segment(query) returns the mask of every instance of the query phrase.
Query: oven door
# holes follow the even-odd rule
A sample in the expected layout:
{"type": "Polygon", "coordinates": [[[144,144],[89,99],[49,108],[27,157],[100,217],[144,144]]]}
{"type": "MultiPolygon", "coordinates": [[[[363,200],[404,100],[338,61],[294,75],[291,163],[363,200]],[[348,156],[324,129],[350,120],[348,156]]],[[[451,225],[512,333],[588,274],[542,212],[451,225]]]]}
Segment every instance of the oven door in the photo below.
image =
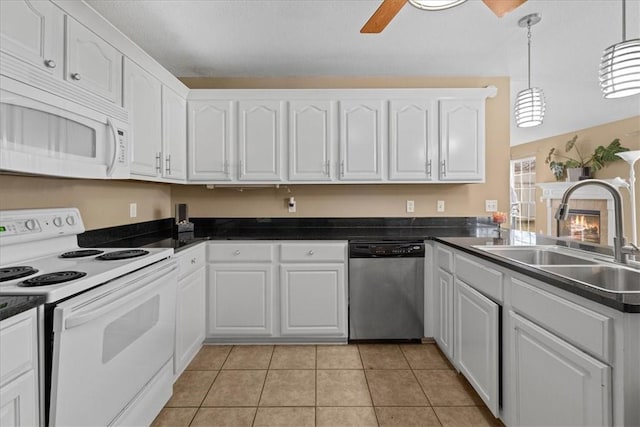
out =
{"type": "MultiPolygon", "coordinates": [[[[148,392],[145,387],[172,357],[174,345],[175,305],[177,285],[177,269],[175,261],[167,260],[129,274],[57,305],[54,311],[54,339],[51,386],[50,425],[65,426],[106,426],[113,422],[124,409],[143,391],[148,392]]],[[[171,396],[171,389],[164,396],[171,396]]]]}

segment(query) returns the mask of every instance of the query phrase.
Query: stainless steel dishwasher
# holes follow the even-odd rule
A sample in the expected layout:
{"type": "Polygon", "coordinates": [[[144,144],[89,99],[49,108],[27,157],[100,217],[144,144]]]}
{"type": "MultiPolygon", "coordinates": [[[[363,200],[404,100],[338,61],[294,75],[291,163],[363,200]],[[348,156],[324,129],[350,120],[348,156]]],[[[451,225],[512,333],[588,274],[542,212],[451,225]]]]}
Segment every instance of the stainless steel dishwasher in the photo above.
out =
{"type": "Polygon", "coordinates": [[[419,339],[423,337],[424,319],[424,262],[425,250],[423,242],[392,241],[378,241],[374,242],[354,241],[349,244],[349,336],[350,340],[404,340],[419,339]]]}

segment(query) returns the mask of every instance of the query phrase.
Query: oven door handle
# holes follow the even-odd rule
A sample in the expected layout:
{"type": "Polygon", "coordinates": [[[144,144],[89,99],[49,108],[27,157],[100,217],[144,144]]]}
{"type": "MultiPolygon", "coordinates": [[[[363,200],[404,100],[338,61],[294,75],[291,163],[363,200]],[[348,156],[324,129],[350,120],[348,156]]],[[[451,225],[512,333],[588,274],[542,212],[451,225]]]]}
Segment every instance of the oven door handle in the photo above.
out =
{"type": "Polygon", "coordinates": [[[145,275],[131,279],[112,289],[103,295],[93,298],[86,302],[82,302],[70,309],[70,315],[65,319],[64,323],[65,329],[71,329],[82,325],[102,316],[118,307],[123,305],[153,291],[155,289],[166,284],[166,282],[158,279],[164,278],[172,272],[177,270],[177,264],[173,262],[162,268],[156,268],[151,272],[145,275]],[[81,314],[74,315],[73,311],[81,311],[81,314]],[[126,287],[126,292],[122,295],[120,291],[126,287]]]}

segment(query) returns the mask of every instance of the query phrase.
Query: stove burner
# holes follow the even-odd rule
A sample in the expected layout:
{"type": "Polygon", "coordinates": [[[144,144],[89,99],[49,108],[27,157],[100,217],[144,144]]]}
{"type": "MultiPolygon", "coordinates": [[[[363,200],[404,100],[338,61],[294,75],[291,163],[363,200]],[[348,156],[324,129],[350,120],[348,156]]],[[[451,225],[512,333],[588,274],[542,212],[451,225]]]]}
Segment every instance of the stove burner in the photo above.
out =
{"type": "Polygon", "coordinates": [[[78,279],[84,277],[87,273],[83,272],[71,271],[62,271],[60,272],[56,272],[45,274],[28,279],[18,284],[18,286],[25,287],[33,287],[50,285],[62,283],[78,279]]]}
{"type": "Polygon", "coordinates": [[[115,260],[121,260],[125,259],[138,257],[143,256],[149,253],[149,251],[137,249],[130,250],[124,250],[107,253],[103,255],[96,257],[97,260],[104,260],[108,261],[115,260]]]}
{"type": "Polygon", "coordinates": [[[85,250],[77,250],[63,253],[58,257],[67,259],[70,258],[76,258],[92,256],[101,254],[105,251],[100,250],[96,250],[89,249],[85,250]]]}
{"type": "Polygon", "coordinates": [[[13,266],[15,267],[0,268],[0,282],[2,282],[20,278],[28,276],[34,274],[38,272],[38,270],[32,267],[28,266],[13,266]]]}

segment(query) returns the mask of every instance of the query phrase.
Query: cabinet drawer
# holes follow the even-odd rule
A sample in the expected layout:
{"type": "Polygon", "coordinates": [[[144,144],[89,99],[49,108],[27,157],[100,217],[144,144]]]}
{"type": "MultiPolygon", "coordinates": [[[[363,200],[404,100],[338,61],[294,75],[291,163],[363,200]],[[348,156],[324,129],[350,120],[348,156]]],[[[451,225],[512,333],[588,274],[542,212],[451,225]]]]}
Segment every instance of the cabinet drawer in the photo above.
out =
{"type": "Polygon", "coordinates": [[[512,283],[512,304],[515,310],[523,314],[538,324],[543,326],[561,336],[566,340],[607,362],[612,362],[612,331],[613,323],[612,319],[569,301],[540,289],[523,281],[513,278],[512,283]]]}
{"type": "Polygon", "coordinates": [[[36,368],[37,346],[37,335],[36,308],[9,318],[4,320],[0,324],[0,371],[0,385],[5,384],[14,378],[31,369],[36,368]]]}
{"type": "Polygon", "coordinates": [[[274,257],[273,254],[274,245],[271,244],[235,243],[229,244],[213,244],[209,246],[208,259],[209,262],[272,262],[274,257]]]}
{"type": "Polygon", "coordinates": [[[346,243],[288,243],[281,245],[281,261],[286,262],[336,262],[343,263],[346,259],[346,243]]]}
{"type": "Polygon", "coordinates": [[[457,277],[475,289],[499,302],[503,302],[503,277],[502,273],[487,267],[465,256],[455,255],[455,273],[457,277]]]}
{"type": "Polygon", "coordinates": [[[453,252],[438,245],[436,255],[436,262],[438,267],[443,269],[449,272],[453,272],[453,252]]]}
{"type": "Polygon", "coordinates": [[[176,256],[178,264],[178,272],[179,278],[185,277],[205,265],[205,246],[202,244],[198,244],[197,246],[178,253],[176,256]]]}

